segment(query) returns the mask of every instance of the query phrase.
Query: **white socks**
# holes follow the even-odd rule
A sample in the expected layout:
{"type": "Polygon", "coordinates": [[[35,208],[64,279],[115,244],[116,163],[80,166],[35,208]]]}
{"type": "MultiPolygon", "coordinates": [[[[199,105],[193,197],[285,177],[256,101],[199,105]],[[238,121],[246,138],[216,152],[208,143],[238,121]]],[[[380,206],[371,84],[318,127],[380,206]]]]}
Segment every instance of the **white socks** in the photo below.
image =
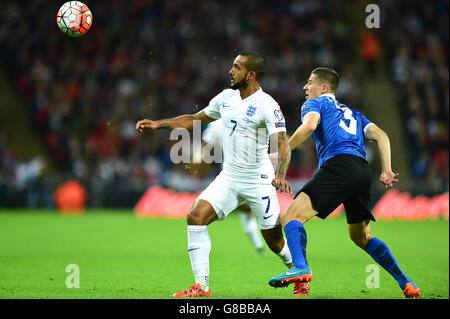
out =
{"type": "Polygon", "coordinates": [[[278,253],[277,254],[285,265],[289,268],[293,266],[293,264],[292,257],[286,240],[285,238],[285,243],[281,251],[278,253]]]}
{"type": "Polygon", "coordinates": [[[188,233],[188,249],[191,262],[191,265],[195,279],[195,283],[200,283],[202,290],[209,291],[209,255],[211,248],[211,243],[208,231],[206,225],[187,225],[188,233]]]}
{"type": "MultiPolygon", "coordinates": [[[[191,265],[195,279],[195,283],[199,283],[202,290],[207,291],[209,290],[209,256],[211,248],[211,242],[206,225],[187,225],[188,235],[188,250],[191,262],[191,265]]],[[[292,258],[286,241],[282,250],[277,254],[285,265],[289,268],[292,266],[292,258]]]]}
{"type": "MultiPolygon", "coordinates": [[[[255,217],[253,215],[246,213],[240,213],[241,217],[241,220],[244,230],[250,238],[255,248],[259,250],[263,248],[263,244],[260,236],[259,235],[259,231],[255,217]]],[[[285,265],[289,268],[293,266],[292,257],[285,238],[285,243],[281,251],[277,254],[285,265]]]]}
{"type": "Polygon", "coordinates": [[[251,214],[245,213],[240,212],[241,221],[243,226],[244,230],[249,237],[256,250],[260,250],[263,249],[263,244],[261,238],[259,234],[260,233],[257,224],[255,217],[251,214]]]}

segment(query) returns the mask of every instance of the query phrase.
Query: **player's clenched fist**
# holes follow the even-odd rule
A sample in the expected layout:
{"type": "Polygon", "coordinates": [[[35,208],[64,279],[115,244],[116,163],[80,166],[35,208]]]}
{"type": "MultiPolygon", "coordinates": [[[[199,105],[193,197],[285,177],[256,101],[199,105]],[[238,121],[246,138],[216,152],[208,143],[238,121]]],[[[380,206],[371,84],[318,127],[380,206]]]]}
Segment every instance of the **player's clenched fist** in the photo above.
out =
{"type": "Polygon", "coordinates": [[[137,122],[136,126],[136,130],[142,133],[144,129],[150,129],[154,130],[158,128],[156,122],[148,119],[144,119],[137,122]]]}
{"type": "Polygon", "coordinates": [[[292,193],[292,188],[289,182],[282,177],[281,177],[277,175],[274,179],[273,179],[271,184],[278,190],[282,193],[292,193]]]}
{"type": "Polygon", "coordinates": [[[388,189],[389,187],[393,187],[393,183],[396,182],[398,182],[398,178],[399,174],[398,173],[388,172],[383,172],[380,177],[380,182],[385,185],[385,188],[388,189]]]}

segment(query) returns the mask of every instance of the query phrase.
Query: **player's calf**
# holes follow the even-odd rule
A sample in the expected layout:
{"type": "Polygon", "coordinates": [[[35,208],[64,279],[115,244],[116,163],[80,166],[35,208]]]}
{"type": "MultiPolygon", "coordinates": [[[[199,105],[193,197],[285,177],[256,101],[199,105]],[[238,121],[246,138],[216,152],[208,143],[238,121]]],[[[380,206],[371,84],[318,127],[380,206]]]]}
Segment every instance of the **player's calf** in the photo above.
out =
{"type": "Polygon", "coordinates": [[[282,233],[281,225],[279,225],[271,229],[267,229],[261,230],[261,233],[267,245],[270,249],[272,251],[277,254],[281,252],[285,244],[285,240],[282,233]]]}
{"type": "Polygon", "coordinates": [[[260,231],[268,246],[281,260],[285,265],[289,268],[293,266],[292,257],[288,246],[282,234],[281,225],[279,225],[274,228],[260,231]]]}
{"type": "Polygon", "coordinates": [[[364,250],[366,249],[366,246],[368,242],[373,236],[371,232],[370,227],[369,220],[367,220],[360,223],[350,224],[348,224],[348,228],[350,237],[353,242],[359,247],[364,250]]]}

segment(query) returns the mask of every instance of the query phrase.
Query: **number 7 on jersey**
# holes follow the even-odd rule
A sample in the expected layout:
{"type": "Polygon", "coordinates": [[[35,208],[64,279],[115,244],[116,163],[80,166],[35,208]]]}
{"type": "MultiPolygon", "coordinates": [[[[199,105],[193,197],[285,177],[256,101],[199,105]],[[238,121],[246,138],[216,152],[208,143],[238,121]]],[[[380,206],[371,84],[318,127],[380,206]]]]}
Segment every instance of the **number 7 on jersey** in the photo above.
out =
{"type": "Polygon", "coordinates": [[[231,120],[231,123],[235,124],[234,125],[231,132],[229,136],[231,136],[234,132],[237,125],[237,121],[235,120],[231,120]]]}

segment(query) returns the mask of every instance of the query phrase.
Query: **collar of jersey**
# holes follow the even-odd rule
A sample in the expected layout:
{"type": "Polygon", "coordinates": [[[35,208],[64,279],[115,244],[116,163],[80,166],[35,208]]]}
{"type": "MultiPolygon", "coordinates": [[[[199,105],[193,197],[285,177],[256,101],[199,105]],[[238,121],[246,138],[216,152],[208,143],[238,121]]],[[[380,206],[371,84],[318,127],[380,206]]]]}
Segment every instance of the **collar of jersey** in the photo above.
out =
{"type": "MultiPolygon", "coordinates": [[[[259,93],[262,92],[262,88],[260,87],[259,89],[249,96],[244,99],[241,100],[244,101],[245,101],[259,93]]],[[[240,96],[240,93],[239,94],[240,96]]]]}
{"type": "Polygon", "coordinates": [[[327,94],[323,94],[319,97],[328,97],[326,96],[331,97],[333,97],[331,98],[336,99],[334,94],[328,93],[327,94]]]}

